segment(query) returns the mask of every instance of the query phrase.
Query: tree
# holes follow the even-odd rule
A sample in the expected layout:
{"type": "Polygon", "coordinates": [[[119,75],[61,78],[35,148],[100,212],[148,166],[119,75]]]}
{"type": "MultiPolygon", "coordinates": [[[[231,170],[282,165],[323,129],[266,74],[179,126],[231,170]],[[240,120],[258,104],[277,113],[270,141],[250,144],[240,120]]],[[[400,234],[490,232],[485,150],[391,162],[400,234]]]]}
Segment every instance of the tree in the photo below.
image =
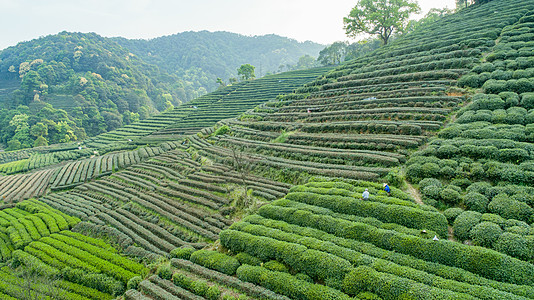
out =
{"type": "MultiPolygon", "coordinates": [[[[111,111],[102,111],[101,114],[105,121],[107,131],[110,131],[118,128],[123,126],[122,119],[122,115],[119,114],[111,111]]],[[[70,130],[72,131],[69,126],[69,130],[68,128],[67,131],[70,130]]]]}
{"type": "Polygon", "coordinates": [[[49,129],[50,141],[53,143],[63,143],[76,140],[77,138],[74,134],[74,133],[71,127],[65,121],[61,121],[54,125],[53,131],[49,129]]]}
{"type": "Polygon", "coordinates": [[[376,39],[361,40],[357,42],[351,44],[347,46],[345,53],[345,61],[347,61],[361,57],[379,48],[381,43],[380,39],[376,39]]]}
{"type": "Polygon", "coordinates": [[[307,54],[305,55],[300,57],[295,68],[299,70],[313,68],[317,66],[317,63],[315,58],[307,54]]]}
{"type": "Polygon", "coordinates": [[[231,77],[228,79],[229,85],[232,85],[238,82],[237,78],[233,77],[231,77]]]}
{"type": "Polygon", "coordinates": [[[423,18],[417,21],[418,20],[411,20],[406,27],[404,33],[408,33],[413,31],[422,26],[429,24],[431,24],[448,15],[453,13],[454,11],[450,9],[446,8],[441,9],[437,8],[432,8],[423,18]]]}
{"type": "Polygon", "coordinates": [[[171,101],[166,101],[165,104],[165,112],[171,111],[175,108],[173,104],[172,105],[171,101]]]}
{"type": "Polygon", "coordinates": [[[169,107],[169,105],[172,105],[173,109],[175,103],[173,98],[171,94],[167,93],[163,93],[161,96],[162,103],[164,104],[164,108],[166,111],[169,107]]]}
{"type": "Polygon", "coordinates": [[[37,147],[44,146],[48,146],[48,141],[42,136],[38,136],[34,142],[34,145],[32,146],[37,147]]]}
{"type": "Polygon", "coordinates": [[[36,71],[29,71],[22,77],[22,81],[19,90],[21,91],[23,99],[20,99],[20,104],[29,104],[34,98],[34,94],[41,92],[41,88],[42,84],[41,79],[39,75],[36,71]]]}
{"type": "Polygon", "coordinates": [[[134,113],[129,111],[125,111],[123,115],[123,124],[128,125],[139,121],[139,115],[138,113],[134,113]]]}
{"type": "Polygon", "coordinates": [[[16,114],[18,115],[14,115],[9,123],[9,125],[14,127],[16,132],[22,131],[29,128],[29,126],[28,122],[29,116],[26,114],[16,114]]]}
{"type": "Polygon", "coordinates": [[[239,77],[240,75],[241,77],[241,79],[244,80],[254,79],[255,77],[254,70],[255,72],[255,67],[249,64],[243,64],[237,69],[239,77]]]}
{"type": "Polygon", "coordinates": [[[43,136],[47,136],[48,134],[48,128],[44,123],[40,122],[39,122],[32,126],[31,125],[30,134],[35,137],[43,136]]]}
{"type": "Polygon", "coordinates": [[[411,0],[360,0],[357,4],[351,11],[348,17],[344,17],[344,28],[348,37],[356,37],[362,33],[366,33],[372,35],[378,35],[385,46],[394,32],[402,33],[407,25],[410,14],[420,12],[420,6],[411,0]]]}
{"type": "Polygon", "coordinates": [[[223,80],[219,77],[217,77],[216,82],[219,85],[218,88],[222,88],[226,86],[226,85],[223,80]]]}
{"type": "Polygon", "coordinates": [[[245,155],[243,152],[231,148],[234,168],[241,178],[242,186],[244,190],[242,195],[243,196],[236,200],[236,207],[242,208],[249,207],[253,202],[252,195],[249,191],[249,187],[247,181],[250,180],[252,170],[256,167],[256,164],[258,159],[254,157],[245,155]]]}
{"type": "Polygon", "coordinates": [[[17,150],[22,148],[23,147],[21,142],[15,139],[13,139],[7,142],[8,147],[5,149],[8,151],[17,150]]]}
{"type": "Polygon", "coordinates": [[[344,59],[346,54],[347,46],[347,42],[334,42],[332,45],[328,46],[319,52],[319,56],[317,60],[324,65],[335,65],[341,63],[344,59]]]}

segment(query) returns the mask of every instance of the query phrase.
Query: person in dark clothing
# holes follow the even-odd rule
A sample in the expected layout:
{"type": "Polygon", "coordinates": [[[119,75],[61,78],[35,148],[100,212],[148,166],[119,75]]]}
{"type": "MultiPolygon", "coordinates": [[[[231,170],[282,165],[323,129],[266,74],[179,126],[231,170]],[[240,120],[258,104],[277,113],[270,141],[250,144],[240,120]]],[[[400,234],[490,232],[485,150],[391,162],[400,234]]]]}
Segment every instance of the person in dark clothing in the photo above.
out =
{"type": "Polygon", "coordinates": [[[391,190],[387,183],[384,183],[384,190],[388,195],[389,197],[390,195],[391,190]]]}

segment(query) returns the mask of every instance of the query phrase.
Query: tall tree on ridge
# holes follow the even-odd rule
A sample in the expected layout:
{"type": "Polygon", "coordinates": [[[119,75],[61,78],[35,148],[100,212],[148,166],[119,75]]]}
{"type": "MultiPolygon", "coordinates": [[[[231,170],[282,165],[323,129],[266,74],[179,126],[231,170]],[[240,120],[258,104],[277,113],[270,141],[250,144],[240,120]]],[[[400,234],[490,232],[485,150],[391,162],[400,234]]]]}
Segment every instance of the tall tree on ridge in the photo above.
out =
{"type": "Polygon", "coordinates": [[[238,73],[242,80],[247,80],[256,78],[255,77],[255,72],[254,74],[255,68],[253,65],[249,64],[243,64],[237,69],[238,73]]]}
{"type": "Polygon", "coordinates": [[[357,4],[351,11],[348,17],[344,17],[344,28],[348,37],[355,37],[362,33],[366,33],[372,35],[378,35],[385,46],[389,39],[394,32],[402,33],[407,25],[410,14],[420,12],[420,6],[411,0],[359,0],[357,4]]]}

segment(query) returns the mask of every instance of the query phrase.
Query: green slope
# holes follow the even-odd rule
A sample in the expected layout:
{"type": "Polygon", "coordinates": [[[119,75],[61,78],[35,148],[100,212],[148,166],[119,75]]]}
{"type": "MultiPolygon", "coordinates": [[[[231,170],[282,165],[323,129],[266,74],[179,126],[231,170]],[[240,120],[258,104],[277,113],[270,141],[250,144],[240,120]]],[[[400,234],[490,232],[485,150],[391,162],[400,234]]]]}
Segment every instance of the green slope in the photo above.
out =
{"type": "Polygon", "coordinates": [[[221,120],[238,116],[242,112],[252,108],[259,104],[274,98],[279,95],[287,93],[327,72],[331,68],[319,68],[307,70],[289,72],[268,76],[254,80],[241,82],[221,89],[177,107],[171,111],[163,113],[142,121],[96,137],[85,142],[89,147],[101,147],[117,142],[128,142],[128,140],[135,140],[146,136],[141,142],[155,142],[169,139],[175,139],[181,135],[188,134],[193,134],[205,127],[210,127],[221,120]]]}
{"type": "Polygon", "coordinates": [[[494,249],[525,261],[534,262],[534,239],[532,227],[534,220],[534,190],[531,186],[534,181],[532,147],[533,137],[531,131],[534,122],[533,115],[534,85],[532,32],[534,28],[534,12],[531,11],[517,22],[503,30],[499,37],[499,42],[485,58],[484,63],[476,67],[459,81],[460,85],[477,89],[471,103],[456,114],[456,120],[438,134],[437,138],[431,141],[426,149],[415,153],[408,162],[407,175],[412,182],[419,183],[425,202],[445,208],[454,207],[446,211],[457,239],[494,249]]]}
{"type": "MultiPolygon", "coordinates": [[[[260,209],[259,214],[247,218],[221,233],[221,244],[235,253],[243,252],[263,260],[264,268],[241,267],[237,271],[238,278],[260,284],[293,298],[321,299],[325,294],[303,292],[306,283],[293,278],[275,279],[278,275],[266,266],[267,261],[276,260],[294,273],[302,272],[325,285],[355,297],[371,292],[385,299],[400,299],[407,296],[443,299],[523,299],[532,297],[531,225],[530,188],[502,184],[502,181],[529,185],[529,141],[526,127],[529,92],[530,23],[533,4],[527,1],[494,1],[444,18],[364,58],[350,62],[280,100],[270,102],[230,123],[231,134],[214,138],[208,144],[193,137],[193,144],[201,153],[221,162],[232,158],[232,151],[239,151],[263,173],[282,180],[313,181],[303,186],[294,187],[286,197],[260,209]],[[421,184],[424,200],[433,205],[472,205],[483,212],[452,211],[444,215],[427,207],[402,201],[400,191],[392,197],[384,197],[380,184],[359,181],[310,179],[311,175],[379,180],[394,166],[402,167],[408,158],[407,175],[417,183],[420,178],[439,177],[443,182],[427,179],[421,184]],[[496,97],[481,95],[459,113],[457,121],[445,130],[440,131],[459,107],[470,100],[471,91],[458,88],[472,82],[486,93],[510,92],[496,97]],[[474,243],[483,246],[494,243],[491,249],[446,241],[447,222],[453,221],[455,236],[461,240],[475,238],[474,243]],[[429,147],[411,156],[412,151],[437,132],[441,139],[432,139],[429,147]],[[373,196],[370,202],[358,200],[364,188],[369,188],[373,196]],[[490,182],[470,184],[470,179],[501,182],[496,188],[490,182]],[[432,217],[425,214],[436,214],[436,223],[430,224],[432,217]],[[431,241],[435,231],[440,241],[431,241]],[[288,176],[288,169],[296,171],[288,176]]],[[[399,177],[387,176],[382,178],[393,181],[399,177]]],[[[405,194],[406,200],[416,201],[405,194]]]]}
{"type": "Polygon", "coordinates": [[[257,163],[267,172],[274,168],[286,168],[295,172],[292,182],[305,182],[310,175],[321,175],[359,179],[378,179],[385,176],[393,167],[397,167],[406,161],[411,151],[421,145],[447,122],[449,114],[465,102],[464,92],[456,87],[458,79],[479,63],[485,53],[490,51],[503,28],[517,21],[529,9],[521,7],[521,3],[513,2],[506,5],[500,4],[498,15],[490,15],[486,9],[470,8],[425,27],[365,57],[349,62],[291,94],[261,106],[230,123],[231,135],[217,138],[211,152],[223,157],[230,155],[230,149],[241,149],[262,159],[257,163]]]}
{"type": "MultiPolygon", "coordinates": [[[[35,184],[12,190],[7,182],[36,182],[49,176],[61,191],[44,191],[40,200],[53,208],[82,220],[76,229],[88,235],[104,236],[121,245],[124,253],[153,263],[156,256],[170,254],[170,261],[160,258],[152,273],[125,293],[125,299],[211,298],[216,299],[256,298],[265,299],[424,299],[534,299],[534,264],[529,256],[532,227],[527,219],[530,205],[529,170],[529,90],[518,89],[521,75],[530,82],[529,71],[531,17],[534,6],[531,1],[493,1],[487,4],[474,6],[424,27],[363,58],[348,63],[281,97],[277,85],[285,83],[267,78],[236,85],[198,99],[196,103],[167,112],[147,122],[87,142],[105,154],[32,173],[0,177],[0,196],[5,189],[22,200],[35,184]],[[426,206],[416,197],[401,190],[404,172],[421,190],[426,206]],[[383,179],[392,185],[391,196],[383,192],[383,179]],[[368,202],[359,198],[365,188],[372,194],[368,202]],[[152,147],[133,147],[171,140],[152,147]],[[487,212],[462,211],[484,207],[487,212]],[[442,212],[450,204],[462,207],[442,212]]],[[[6,161],[34,156],[34,152],[5,154],[6,161]]],[[[75,149],[57,151],[64,154],[97,149],[75,149]]]]}
{"type": "MultiPolygon", "coordinates": [[[[69,132],[69,140],[80,140],[119,128],[163,111],[170,105],[177,106],[217,89],[216,78],[234,76],[238,66],[247,63],[257,64],[257,77],[277,71],[278,65],[295,63],[301,55],[309,54],[316,55],[322,46],[309,42],[303,43],[273,35],[258,37],[249,37],[228,33],[191,32],[147,41],[105,38],[93,33],[80,33],[62,32],[9,47],[0,52],[0,102],[6,110],[0,112],[0,143],[7,145],[11,141],[10,150],[33,147],[38,135],[15,131],[17,126],[9,126],[16,115],[38,116],[27,119],[28,128],[40,123],[46,124],[49,132],[56,130],[59,122],[67,122],[68,127],[64,131],[69,132]],[[28,112],[24,106],[38,106],[28,112]]],[[[65,142],[64,133],[60,137],[44,132],[43,138],[49,143],[65,142]]]]}

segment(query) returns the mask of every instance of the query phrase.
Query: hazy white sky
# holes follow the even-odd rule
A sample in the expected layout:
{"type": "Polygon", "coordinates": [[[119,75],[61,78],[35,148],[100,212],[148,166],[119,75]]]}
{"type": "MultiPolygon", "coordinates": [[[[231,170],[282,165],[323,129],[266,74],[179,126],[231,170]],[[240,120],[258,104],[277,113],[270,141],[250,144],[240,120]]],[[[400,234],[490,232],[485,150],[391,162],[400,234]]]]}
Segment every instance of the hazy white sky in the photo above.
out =
{"type": "MultiPolygon", "coordinates": [[[[228,31],[248,35],[260,35],[272,33],[302,41],[309,40],[325,44],[347,39],[344,33],[342,20],[356,4],[357,0],[331,0],[327,1],[309,0],[135,0],[0,0],[0,50],[21,42],[63,31],[92,32],[108,37],[120,36],[128,38],[152,38],[187,31],[228,31]]],[[[418,0],[424,14],[431,8],[455,7],[455,0],[418,0]]]]}

